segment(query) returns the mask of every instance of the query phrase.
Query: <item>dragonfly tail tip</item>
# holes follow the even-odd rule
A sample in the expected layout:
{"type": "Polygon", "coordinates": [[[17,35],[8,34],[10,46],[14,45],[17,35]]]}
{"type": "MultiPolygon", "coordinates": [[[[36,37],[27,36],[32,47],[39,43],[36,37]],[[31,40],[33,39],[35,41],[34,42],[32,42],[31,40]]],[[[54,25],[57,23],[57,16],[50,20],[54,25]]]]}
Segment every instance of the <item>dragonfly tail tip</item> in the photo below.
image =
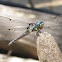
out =
{"type": "Polygon", "coordinates": [[[11,44],[8,44],[9,47],[11,44]]]}

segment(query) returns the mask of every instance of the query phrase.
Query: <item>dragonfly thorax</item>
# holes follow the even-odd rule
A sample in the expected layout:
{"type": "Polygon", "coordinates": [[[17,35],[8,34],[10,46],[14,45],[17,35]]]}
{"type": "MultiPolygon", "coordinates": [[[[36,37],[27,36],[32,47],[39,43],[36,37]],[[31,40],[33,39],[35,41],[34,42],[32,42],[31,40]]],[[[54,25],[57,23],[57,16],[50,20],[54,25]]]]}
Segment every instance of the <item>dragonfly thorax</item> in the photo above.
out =
{"type": "Polygon", "coordinates": [[[27,28],[28,31],[30,32],[34,31],[35,23],[30,23],[28,27],[27,28]]]}

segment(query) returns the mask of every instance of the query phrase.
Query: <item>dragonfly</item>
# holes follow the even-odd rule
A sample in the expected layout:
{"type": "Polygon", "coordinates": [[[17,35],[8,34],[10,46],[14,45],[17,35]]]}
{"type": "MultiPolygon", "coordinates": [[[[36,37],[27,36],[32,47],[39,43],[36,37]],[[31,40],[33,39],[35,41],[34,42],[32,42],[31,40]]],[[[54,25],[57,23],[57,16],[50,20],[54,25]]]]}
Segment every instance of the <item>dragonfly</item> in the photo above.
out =
{"type": "Polygon", "coordinates": [[[22,38],[23,37],[34,31],[37,31],[36,35],[38,36],[40,34],[38,33],[42,31],[39,30],[43,29],[44,25],[45,24],[41,21],[40,21],[36,23],[30,23],[27,28],[25,32],[16,38],[11,41],[10,42],[8,45],[9,46],[15,41],[22,38]]]}

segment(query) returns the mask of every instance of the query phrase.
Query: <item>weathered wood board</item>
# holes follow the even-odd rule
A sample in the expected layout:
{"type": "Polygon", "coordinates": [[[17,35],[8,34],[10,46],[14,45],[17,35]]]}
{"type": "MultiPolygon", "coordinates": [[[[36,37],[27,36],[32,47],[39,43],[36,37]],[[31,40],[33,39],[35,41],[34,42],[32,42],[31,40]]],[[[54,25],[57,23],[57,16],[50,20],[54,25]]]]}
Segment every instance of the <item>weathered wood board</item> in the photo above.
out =
{"type": "Polygon", "coordinates": [[[53,15],[40,12],[38,12],[34,11],[21,8],[12,7],[0,5],[0,48],[6,49],[7,50],[12,49],[14,53],[15,52],[21,54],[27,55],[28,53],[31,57],[35,57],[36,58],[37,57],[36,48],[36,33],[34,32],[19,40],[14,43],[16,44],[11,45],[13,46],[8,47],[8,43],[15,38],[25,32],[26,28],[28,25],[28,24],[34,22],[32,23],[36,23],[36,22],[41,20],[42,21],[44,22],[45,26],[43,30],[40,31],[44,32],[44,31],[48,32],[53,35],[57,42],[61,50],[62,50],[62,16],[57,16],[53,15]],[[53,26],[54,27],[49,27],[49,26],[53,26]]]}

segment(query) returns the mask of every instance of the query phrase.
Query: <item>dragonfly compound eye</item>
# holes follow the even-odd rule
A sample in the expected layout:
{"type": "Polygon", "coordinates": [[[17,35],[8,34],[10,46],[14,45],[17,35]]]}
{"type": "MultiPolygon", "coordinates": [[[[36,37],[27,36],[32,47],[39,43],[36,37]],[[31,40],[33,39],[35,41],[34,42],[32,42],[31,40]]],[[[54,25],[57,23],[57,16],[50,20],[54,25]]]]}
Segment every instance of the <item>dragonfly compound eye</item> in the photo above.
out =
{"type": "Polygon", "coordinates": [[[41,23],[40,26],[41,30],[44,26],[44,23],[41,23]]]}
{"type": "Polygon", "coordinates": [[[39,29],[42,29],[44,27],[44,23],[42,21],[38,21],[40,22],[36,22],[38,23],[36,24],[39,29]]]}

